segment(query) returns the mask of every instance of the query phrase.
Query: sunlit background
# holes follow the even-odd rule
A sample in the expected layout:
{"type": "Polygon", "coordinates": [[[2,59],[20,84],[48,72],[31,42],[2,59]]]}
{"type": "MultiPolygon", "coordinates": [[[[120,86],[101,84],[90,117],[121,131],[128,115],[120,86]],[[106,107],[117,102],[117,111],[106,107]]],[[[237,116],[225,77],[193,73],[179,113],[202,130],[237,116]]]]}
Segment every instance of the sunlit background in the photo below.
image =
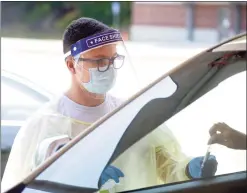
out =
{"type": "MultiPolygon", "coordinates": [[[[34,83],[33,88],[43,87],[46,90],[55,94],[59,94],[66,90],[70,83],[70,79],[68,71],[65,64],[62,49],[62,35],[65,28],[71,21],[80,17],[91,17],[103,22],[121,31],[132,62],[142,84],[146,85],[177,65],[201,51],[217,43],[246,30],[246,3],[236,2],[142,2],[38,2],[27,2],[1,2],[1,65],[2,69],[12,72],[34,83]]],[[[20,119],[22,121],[32,113],[33,104],[37,106],[43,104],[42,101],[33,101],[27,93],[6,86],[6,90],[1,90],[5,95],[5,99],[10,102],[2,105],[21,105],[31,107],[21,111],[2,111],[2,120],[5,114],[5,121],[12,120],[10,114],[17,118],[22,112],[25,116],[20,119]],[[16,101],[19,96],[20,102],[16,101]]],[[[190,154],[189,146],[185,147],[186,153],[190,154]]],[[[186,136],[180,133],[176,137],[186,136]]],[[[16,128],[10,131],[16,132],[16,128]]],[[[9,140],[7,136],[4,140],[9,140]]]]}
{"type": "Polygon", "coordinates": [[[72,20],[81,17],[92,17],[118,29],[122,32],[124,38],[133,63],[138,72],[144,76],[149,77],[148,82],[158,77],[181,62],[202,50],[216,43],[236,34],[243,32],[246,28],[246,8],[244,3],[208,2],[206,3],[198,2],[191,3],[185,2],[76,2],[2,2],[2,22],[1,27],[2,41],[1,60],[2,68],[21,75],[56,93],[62,92],[69,85],[68,74],[65,65],[62,53],[62,44],[61,40],[64,29],[72,20]]]}

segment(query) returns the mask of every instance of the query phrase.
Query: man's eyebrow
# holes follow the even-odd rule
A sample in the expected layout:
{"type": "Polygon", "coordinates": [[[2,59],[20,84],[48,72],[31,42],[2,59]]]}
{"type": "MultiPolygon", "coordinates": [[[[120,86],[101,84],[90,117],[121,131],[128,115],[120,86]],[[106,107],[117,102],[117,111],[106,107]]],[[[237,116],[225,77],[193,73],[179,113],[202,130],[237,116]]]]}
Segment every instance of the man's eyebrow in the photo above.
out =
{"type": "MultiPolygon", "coordinates": [[[[100,54],[99,55],[95,55],[94,58],[109,58],[109,56],[104,55],[100,54]]],[[[117,52],[116,52],[110,57],[113,57],[117,55],[117,52]]]]}

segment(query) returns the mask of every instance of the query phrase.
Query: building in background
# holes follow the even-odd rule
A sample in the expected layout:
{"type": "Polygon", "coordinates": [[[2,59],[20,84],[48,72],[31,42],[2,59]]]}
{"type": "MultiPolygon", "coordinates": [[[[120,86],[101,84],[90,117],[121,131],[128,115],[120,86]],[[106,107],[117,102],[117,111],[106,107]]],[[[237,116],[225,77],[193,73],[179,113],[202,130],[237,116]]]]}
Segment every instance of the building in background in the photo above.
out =
{"type": "Polygon", "coordinates": [[[130,31],[130,39],[136,41],[188,41],[197,42],[214,43],[233,35],[246,31],[246,2],[173,2],[133,2],[132,13],[132,19],[130,31]]]}

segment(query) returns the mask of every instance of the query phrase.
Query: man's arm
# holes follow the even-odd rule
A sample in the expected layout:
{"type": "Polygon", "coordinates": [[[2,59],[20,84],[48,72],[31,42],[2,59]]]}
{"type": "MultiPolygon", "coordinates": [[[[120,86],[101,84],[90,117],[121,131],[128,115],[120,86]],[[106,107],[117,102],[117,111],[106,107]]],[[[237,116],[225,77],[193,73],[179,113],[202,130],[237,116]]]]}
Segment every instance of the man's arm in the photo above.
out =
{"type": "MultiPolygon", "coordinates": [[[[163,129],[157,129],[153,134],[154,139],[156,139],[156,143],[160,143],[156,145],[156,157],[157,171],[160,179],[165,183],[171,183],[181,181],[186,181],[186,180],[199,178],[204,175],[202,175],[201,163],[202,163],[204,156],[199,157],[191,158],[185,155],[181,150],[181,148],[176,138],[168,128],[163,129]]],[[[214,176],[216,172],[217,168],[217,162],[215,156],[211,155],[205,164],[207,169],[206,170],[207,176],[214,176]]]]}
{"type": "Polygon", "coordinates": [[[63,146],[67,144],[70,140],[70,138],[66,135],[59,135],[61,136],[57,136],[46,138],[40,143],[35,153],[34,162],[32,169],[32,170],[36,168],[41,164],[48,158],[54,154],[63,146]]]}
{"type": "MultiPolygon", "coordinates": [[[[47,138],[45,138],[39,145],[35,153],[34,164],[32,169],[34,169],[38,167],[41,164],[48,158],[53,155],[61,148],[68,143],[71,139],[66,135],[60,135],[62,136],[58,136],[47,138]]],[[[121,170],[113,166],[109,165],[109,166],[105,168],[105,169],[100,177],[99,182],[99,188],[101,188],[107,181],[112,179],[113,181],[114,179],[115,183],[119,183],[119,178],[124,177],[124,175],[121,170]]]]}
{"type": "Polygon", "coordinates": [[[159,143],[159,145],[157,145],[155,149],[156,159],[156,163],[158,175],[161,181],[165,183],[169,183],[181,181],[185,181],[191,179],[187,176],[186,171],[186,170],[188,163],[193,159],[191,158],[186,156],[182,153],[181,148],[177,140],[173,134],[168,128],[164,129],[158,129],[153,133],[154,137],[158,140],[155,141],[159,143]]]}
{"type": "Polygon", "coordinates": [[[10,152],[9,156],[1,183],[2,187],[2,191],[6,191],[7,189],[11,188],[15,185],[16,185],[31,173],[31,162],[33,153],[35,150],[36,145],[37,141],[37,136],[39,135],[40,129],[39,124],[40,126],[41,119],[40,117],[32,116],[25,123],[20,129],[16,136],[10,152]]]}

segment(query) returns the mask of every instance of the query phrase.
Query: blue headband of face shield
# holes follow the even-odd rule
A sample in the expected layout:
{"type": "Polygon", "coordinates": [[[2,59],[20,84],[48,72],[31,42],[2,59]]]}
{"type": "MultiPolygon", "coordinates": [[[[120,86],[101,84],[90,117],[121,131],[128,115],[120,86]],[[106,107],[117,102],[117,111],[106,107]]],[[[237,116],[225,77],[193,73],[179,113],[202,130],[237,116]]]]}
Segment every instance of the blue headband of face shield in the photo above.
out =
{"type": "Polygon", "coordinates": [[[81,54],[82,53],[91,49],[97,48],[98,46],[102,46],[106,44],[112,43],[120,41],[123,41],[122,37],[120,32],[116,30],[110,30],[110,31],[87,37],[88,38],[84,38],[71,45],[71,50],[64,55],[66,59],[69,55],[72,55],[74,57],[81,54]]]}

